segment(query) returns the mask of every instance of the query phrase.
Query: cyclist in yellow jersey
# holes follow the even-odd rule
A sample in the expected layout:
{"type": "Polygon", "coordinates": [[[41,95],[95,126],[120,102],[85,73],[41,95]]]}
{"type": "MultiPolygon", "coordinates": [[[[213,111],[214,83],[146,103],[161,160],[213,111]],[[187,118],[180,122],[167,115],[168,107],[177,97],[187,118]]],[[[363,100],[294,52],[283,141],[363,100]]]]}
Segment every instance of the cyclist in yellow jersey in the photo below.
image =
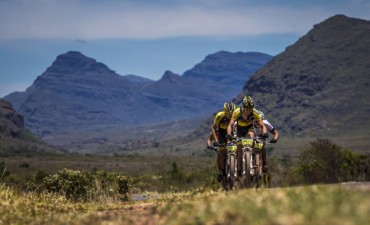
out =
{"type": "MultiPolygon", "coordinates": [[[[229,141],[231,140],[232,129],[235,121],[237,121],[237,137],[254,137],[255,131],[254,133],[254,128],[253,124],[254,120],[260,127],[262,131],[262,137],[268,138],[267,130],[264,124],[260,114],[258,110],[254,108],[254,103],[252,97],[248,96],[244,96],[242,104],[242,107],[236,109],[234,112],[227,129],[227,134],[225,138],[229,141]]],[[[238,162],[242,162],[242,146],[237,144],[237,158],[238,162]]],[[[238,163],[238,175],[241,175],[242,171],[242,163],[238,163]]]]}
{"type": "MultiPolygon", "coordinates": [[[[212,128],[212,132],[214,137],[215,142],[219,144],[223,144],[227,143],[225,138],[227,133],[227,129],[232,116],[235,109],[236,108],[234,103],[230,102],[225,102],[224,105],[224,110],[219,112],[216,114],[212,128]]],[[[218,174],[217,179],[220,183],[221,181],[223,176],[225,176],[226,159],[227,155],[226,149],[222,149],[217,151],[217,164],[219,172],[219,176],[218,174]]]]}

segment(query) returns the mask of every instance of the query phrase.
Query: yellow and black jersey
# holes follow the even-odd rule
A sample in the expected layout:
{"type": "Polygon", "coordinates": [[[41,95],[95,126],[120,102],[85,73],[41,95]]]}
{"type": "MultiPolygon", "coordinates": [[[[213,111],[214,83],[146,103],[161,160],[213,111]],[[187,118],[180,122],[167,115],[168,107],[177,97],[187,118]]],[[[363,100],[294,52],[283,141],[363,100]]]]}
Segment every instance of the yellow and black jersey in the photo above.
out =
{"type": "Polygon", "coordinates": [[[218,112],[214,120],[214,126],[219,128],[222,129],[227,129],[228,125],[229,124],[231,119],[227,118],[226,113],[223,111],[219,112],[218,112]]]}
{"type": "Polygon", "coordinates": [[[235,121],[237,121],[238,126],[244,127],[248,126],[252,124],[254,120],[258,120],[257,121],[261,120],[261,115],[257,109],[253,109],[253,113],[252,113],[247,116],[247,118],[243,118],[242,115],[243,111],[242,107],[240,107],[235,110],[232,117],[235,121]]]}

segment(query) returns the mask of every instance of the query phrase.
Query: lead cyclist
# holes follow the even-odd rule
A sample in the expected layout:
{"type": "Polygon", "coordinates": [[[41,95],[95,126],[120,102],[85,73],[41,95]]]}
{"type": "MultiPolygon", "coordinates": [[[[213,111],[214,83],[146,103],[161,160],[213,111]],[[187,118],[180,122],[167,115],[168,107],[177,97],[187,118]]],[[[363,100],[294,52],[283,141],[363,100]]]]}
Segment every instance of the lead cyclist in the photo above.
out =
{"type": "MultiPolygon", "coordinates": [[[[251,96],[245,96],[243,99],[242,106],[235,110],[227,128],[227,134],[225,138],[229,143],[233,137],[231,136],[235,120],[237,123],[237,137],[249,137],[253,138],[255,134],[253,124],[254,121],[259,124],[262,130],[262,135],[265,139],[268,137],[266,128],[262,121],[261,116],[258,110],[254,108],[254,104],[253,100],[251,96]]],[[[237,145],[237,162],[242,162],[242,157],[243,153],[242,150],[242,146],[239,142],[237,145]]],[[[238,176],[242,176],[242,163],[238,163],[238,176]]]]}

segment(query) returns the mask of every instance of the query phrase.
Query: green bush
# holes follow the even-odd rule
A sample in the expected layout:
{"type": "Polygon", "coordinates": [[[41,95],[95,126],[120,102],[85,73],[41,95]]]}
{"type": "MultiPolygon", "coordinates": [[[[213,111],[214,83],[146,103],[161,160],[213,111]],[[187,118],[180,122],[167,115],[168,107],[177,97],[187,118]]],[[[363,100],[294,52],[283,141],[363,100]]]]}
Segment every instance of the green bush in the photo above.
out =
{"type": "Polygon", "coordinates": [[[331,183],[347,181],[362,180],[368,180],[370,171],[369,172],[370,159],[370,155],[363,155],[344,149],[327,139],[318,139],[314,142],[310,142],[310,148],[303,150],[300,155],[299,167],[297,171],[297,174],[301,175],[305,183],[331,183]]]}
{"type": "Polygon", "coordinates": [[[60,193],[65,195],[69,199],[77,201],[99,201],[113,199],[128,200],[129,178],[122,176],[109,173],[102,171],[86,172],[88,171],[77,171],[65,169],[53,175],[48,176],[43,179],[43,183],[48,191],[60,193]]]}
{"type": "Polygon", "coordinates": [[[300,171],[303,176],[306,183],[319,183],[317,182],[331,183],[338,182],[340,178],[341,173],[343,157],[341,152],[341,148],[333,143],[327,139],[318,139],[314,142],[310,142],[311,147],[302,151],[300,157],[301,164],[300,167],[300,171]]]}

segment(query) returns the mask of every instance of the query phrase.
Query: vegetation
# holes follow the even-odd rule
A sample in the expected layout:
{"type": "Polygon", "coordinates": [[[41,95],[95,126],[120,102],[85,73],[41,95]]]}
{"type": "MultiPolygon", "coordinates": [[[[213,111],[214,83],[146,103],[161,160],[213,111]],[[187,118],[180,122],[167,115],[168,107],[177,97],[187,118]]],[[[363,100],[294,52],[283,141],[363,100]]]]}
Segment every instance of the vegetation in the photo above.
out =
{"type": "Polygon", "coordinates": [[[226,193],[212,192],[196,195],[189,199],[182,201],[174,201],[162,207],[160,211],[163,218],[163,224],[368,224],[370,221],[370,197],[367,192],[347,190],[339,186],[309,186],[304,187],[263,190],[255,190],[251,189],[226,193]]]}
{"type": "Polygon", "coordinates": [[[117,204],[77,202],[70,201],[62,196],[49,193],[19,192],[0,184],[0,224],[53,224],[57,225],[66,224],[87,224],[91,225],[110,224],[172,224],[176,225],[185,224],[310,224],[370,224],[370,197],[367,191],[348,189],[344,186],[336,185],[326,185],[289,188],[280,188],[265,190],[258,190],[252,189],[227,192],[216,192],[212,191],[200,192],[189,192],[177,194],[165,195],[160,199],[147,201],[143,203],[117,204]]]}
{"type": "Polygon", "coordinates": [[[68,199],[76,201],[80,200],[81,201],[113,200],[128,200],[128,184],[129,180],[127,177],[113,174],[102,171],[87,172],[76,171],[65,169],[54,175],[47,176],[42,180],[45,187],[49,192],[62,193],[68,199]]]}
{"type": "Polygon", "coordinates": [[[346,224],[368,224],[370,211],[369,187],[365,190],[347,190],[346,186],[341,185],[296,187],[292,186],[351,181],[370,181],[370,175],[368,170],[370,163],[370,156],[344,149],[327,139],[319,139],[311,142],[309,147],[303,149],[297,158],[286,155],[280,158],[273,157],[269,159],[271,186],[279,188],[258,190],[252,189],[223,192],[215,179],[217,172],[214,152],[204,152],[196,155],[172,156],[163,157],[150,155],[118,155],[110,156],[40,153],[32,155],[5,155],[0,158],[0,224],[74,224],[103,224],[108,221],[112,224],[135,224],[148,223],[152,218],[156,218],[155,224],[228,224],[230,220],[235,224],[275,224],[336,224],[340,222],[346,224]],[[147,202],[136,203],[131,197],[140,194],[156,196],[155,198],[146,198],[147,202]]]}

